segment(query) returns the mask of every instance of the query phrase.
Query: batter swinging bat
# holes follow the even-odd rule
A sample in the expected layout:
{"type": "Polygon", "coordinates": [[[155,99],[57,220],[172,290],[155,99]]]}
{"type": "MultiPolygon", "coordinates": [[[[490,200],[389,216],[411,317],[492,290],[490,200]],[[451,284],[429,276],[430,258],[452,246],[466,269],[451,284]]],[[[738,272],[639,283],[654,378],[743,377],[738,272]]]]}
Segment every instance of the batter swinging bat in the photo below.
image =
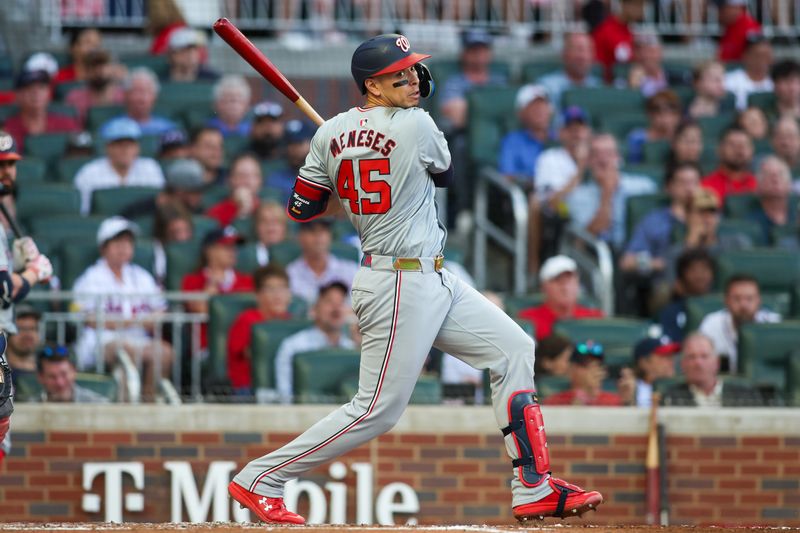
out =
{"type": "Polygon", "coordinates": [[[220,18],[213,25],[213,30],[263,77],[291,101],[318,126],[325,121],[300,94],[271,61],[246,37],[242,33],[233,23],[226,18],[220,18]]]}

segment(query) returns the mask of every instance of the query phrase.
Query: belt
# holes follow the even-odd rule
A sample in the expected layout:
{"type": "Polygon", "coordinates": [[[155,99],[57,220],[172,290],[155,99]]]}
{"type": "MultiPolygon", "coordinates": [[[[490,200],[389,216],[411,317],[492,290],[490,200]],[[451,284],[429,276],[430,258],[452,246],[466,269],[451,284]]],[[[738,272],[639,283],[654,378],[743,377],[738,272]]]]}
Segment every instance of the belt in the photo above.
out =
{"type": "Polygon", "coordinates": [[[368,254],[364,254],[361,261],[362,266],[379,270],[408,271],[414,271],[421,272],[432,271],[439,272],[443,269],[444,256],[440,255],[430,258],[413,258],[386,256],[368,254]]]}

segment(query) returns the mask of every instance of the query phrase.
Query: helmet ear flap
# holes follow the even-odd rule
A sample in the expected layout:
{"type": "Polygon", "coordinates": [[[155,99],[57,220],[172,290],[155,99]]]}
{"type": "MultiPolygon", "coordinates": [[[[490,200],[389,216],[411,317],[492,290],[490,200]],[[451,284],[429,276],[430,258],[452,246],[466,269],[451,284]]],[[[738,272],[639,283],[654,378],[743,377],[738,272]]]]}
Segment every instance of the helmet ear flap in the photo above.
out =
{"type": "Polygon", "coordinates": [[[419,80],[419,89],[421,97],[426,98],[434,94],[435,90],[435,83],[428,67],[422,63],[419,62],[413,65],[413,66],[417,73],[419,80]]]}

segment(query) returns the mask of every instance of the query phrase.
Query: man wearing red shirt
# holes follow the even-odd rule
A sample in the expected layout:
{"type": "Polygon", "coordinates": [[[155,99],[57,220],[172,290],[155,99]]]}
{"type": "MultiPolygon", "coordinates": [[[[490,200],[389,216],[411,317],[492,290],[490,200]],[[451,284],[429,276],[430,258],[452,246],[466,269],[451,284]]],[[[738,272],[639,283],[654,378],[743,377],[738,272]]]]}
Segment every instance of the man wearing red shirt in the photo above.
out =
{"type": "Polygon", "coordinates": [[[250,351],[251,329],[254,324],[271,320],[284,320],[290,318],[288,309],[291,299],[288,275],[282,266],[273,263],[255,270],[254,277],[257,307],[243,311],[236,319],[232,325],[228,336],[228,375],[232,385],[237,392],[246,393],[251,393],[251,356],[250,351]]]}
{"type": "Polygon", "coordinates": [[[207,210],[206,215],[217,220],[222,227],[231,224],[237,219],[252,216],[259,205],[259,193],[263,182],[260,163],[252,154],[243,154],[235,158],[231,163],[227,180],[231,195],[212,206],[207,210]]]}
{"type": "Polygon", "coordinates": [[[571,357],[569,371],[571,386],[569,390],[554,394],[544,399],[544,404],[549,405],[613,406],[622,406],[621,397],[615,393],[607,392],[602,390],[602,383],[607,375],[607,368],[603,365],[604,359],[604,350],[602,345],[589,341],[576,344],[571,357]]]}
{"type": "Polygon", "coordinates": [[[743,129],[736,126],[726,129],[721,138],[718,150],[720,165],[718,169],[705,177],[701,182],[702,186],[711,190],[718,196],[721,206],[727,194],[737,194],[755,192],[757,187],[757,181],[751,170],[754,151],[752,140],[743,129]]]}
{"type": "Polygon", "coordinates": [[[747,10],[748,0],[716,0],[719,21],[724,31],[719,43],[718,56],[721,61],[740,61],[746,46],[746,41],[748,33],[761,33],[761,25],[751,17],[747,10]]]}
{"type": "Polygon", "coordinates": [[[535,338],[540,341],[551,335],[554,323],[559,320],[581,318],[599,318],[604,317],[602,311],[581,306],[577,302],[580,288],[577,270],[577,265],[573,259],[563,255],[559,255],[550,258],[543,264],[539,274],[542,291],[545,297],[541,305],[520,311],[519,317],[532,322],[535,329],[535,338]]]}
{"type": "Polygon", "coordinates": [[[619,14],[610,14],[593,30],[592,36],[594,40],[597,60],[604,66],[606,83],[613,81],[613,67],[615,63],[627,63],[631,61],[633,54],[633,46],[634,40],[630,25],[643,20],[644,16],[644,0],[622,0],[619,14]]]}
{"type": "Polygon", "coordinates": [[[80,127],[74,118],[64,115],[48,112],[48,106],[51,100],[50,76],[46,71],[40,70],[22,71],[16,81],[16,100],[19,106],[18,112],[6,119],[4,129],[13,137],[18,150],[22,151],[24,147],[24,141],[27,136],[46,133],[67,132],[79,131],[80,127]]]}

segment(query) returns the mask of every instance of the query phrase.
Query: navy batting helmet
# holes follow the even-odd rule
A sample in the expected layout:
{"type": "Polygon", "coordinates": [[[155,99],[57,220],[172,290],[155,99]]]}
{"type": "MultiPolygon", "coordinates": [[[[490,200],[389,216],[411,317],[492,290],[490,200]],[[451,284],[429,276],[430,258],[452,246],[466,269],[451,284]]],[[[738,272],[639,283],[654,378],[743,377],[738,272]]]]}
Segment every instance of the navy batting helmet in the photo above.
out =
{"type": "Polygon", "coordinates": [[[433,82],[429,70],[419,62],[432,56],[416,53],[410,51],[410,43],[405,36],[398,34],[382,34],[363,42],[354,52],[351,62],[351,71],[355,82],[362,94],[366,94],[365,80],[370,77],[399,71],[414,66],[419,76],[419,89],[421,97],[428,97],[433,91],[433,82]]]}

